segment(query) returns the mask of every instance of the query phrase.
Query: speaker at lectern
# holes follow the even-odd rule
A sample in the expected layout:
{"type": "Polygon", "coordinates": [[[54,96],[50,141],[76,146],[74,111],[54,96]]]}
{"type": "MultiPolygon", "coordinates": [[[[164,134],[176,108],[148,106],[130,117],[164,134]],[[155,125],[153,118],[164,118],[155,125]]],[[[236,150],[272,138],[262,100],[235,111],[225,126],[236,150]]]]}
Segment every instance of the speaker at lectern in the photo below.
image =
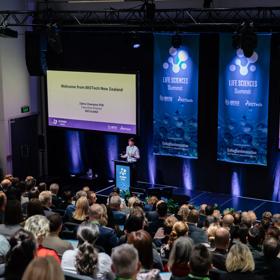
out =
{"type": "Polygon", "coordinates": [[[121,191],[125,192],[129,191],[131,186],[132,186],[134,173],[133,170],[134,163],[131,163],[126,161],[118,160],[114,160],[115,166],[115,186],[119,188],[121,191]]]}

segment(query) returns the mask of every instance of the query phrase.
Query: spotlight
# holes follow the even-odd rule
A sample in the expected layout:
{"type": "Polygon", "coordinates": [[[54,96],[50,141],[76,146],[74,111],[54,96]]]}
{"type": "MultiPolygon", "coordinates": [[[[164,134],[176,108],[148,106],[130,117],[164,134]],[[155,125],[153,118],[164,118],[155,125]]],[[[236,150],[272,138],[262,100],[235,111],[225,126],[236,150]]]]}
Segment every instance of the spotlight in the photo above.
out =
{"type": "Polygon", "coordinates": [[[233,36],[233,40],[232,44],[235,49],[241,48],[242,49],[245,56],[246,57],[251,57],[255,50],[257,46],[257,36],[254,30],[254,28],[253,23],[242,23],[242,24],[239,29],[233,36]]]}
{"type": "Polygon", "coordinates": [[[212,5],[213,4],[213,0],[204,0],[204,2],[203,7],[206,8],[210,8],[212,5]]]}
{"type": "Polygon", "coordinates": [[[133,49],[137,49],[141,47],[141,41],[139,36],[135,33],[130,37],[129,43],[132,47],[133,49]]]}
{"type": "Polygon", "coordinates": [[[180,46],[182,45],[182,37],[178,34],[176,34],[172,36],[172,46],[177,49],[181,47],[180,46]]]}

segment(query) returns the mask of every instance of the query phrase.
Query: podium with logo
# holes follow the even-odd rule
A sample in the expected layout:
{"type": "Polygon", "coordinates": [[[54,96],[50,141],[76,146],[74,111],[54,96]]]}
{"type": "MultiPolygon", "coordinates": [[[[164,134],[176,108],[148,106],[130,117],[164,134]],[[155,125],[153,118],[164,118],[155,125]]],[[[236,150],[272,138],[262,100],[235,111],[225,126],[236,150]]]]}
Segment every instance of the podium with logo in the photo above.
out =
{"type": "Polygon", "coordinates": [[[126,162],[128,161],[118,160],[114,160],[115,166],[115,186],[119,188],[121,191],[125,192],[129,191],[131,186],[132,186],[134,178],[133,177],[134,175],[133,168],[135,168],[134,163],[126,162]]]}

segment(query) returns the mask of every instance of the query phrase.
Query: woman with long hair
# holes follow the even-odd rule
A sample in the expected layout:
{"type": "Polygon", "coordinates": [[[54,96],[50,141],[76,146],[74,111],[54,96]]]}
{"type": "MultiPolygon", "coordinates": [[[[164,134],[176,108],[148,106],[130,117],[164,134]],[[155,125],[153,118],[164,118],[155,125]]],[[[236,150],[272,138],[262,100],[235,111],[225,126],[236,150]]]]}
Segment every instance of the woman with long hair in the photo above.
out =
{"type": "Polygon", "coordinates": [[[87,220],[89,211],[89,203],[87,197],[81,197],[77,200],[76,204],[76,208],[74,212],[71,220],[69,221],[80,224],[85,221],[87,220]]]}

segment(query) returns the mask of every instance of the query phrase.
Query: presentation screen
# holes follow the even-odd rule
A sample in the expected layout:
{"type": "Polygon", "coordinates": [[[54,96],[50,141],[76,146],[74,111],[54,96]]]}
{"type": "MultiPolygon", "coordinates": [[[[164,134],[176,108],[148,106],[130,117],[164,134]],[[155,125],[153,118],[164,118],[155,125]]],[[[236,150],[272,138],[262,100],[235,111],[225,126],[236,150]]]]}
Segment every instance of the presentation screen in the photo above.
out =
{"type": "Polygon", "coordinates": [[[48,105],[48,124],[52,126],[81,129],[120,133],[131,134],[136,134],[137,122],[137,106],[136,102],[137,98],[137,74],[131,74],[86,72],[62,71],[52,71],[47,71],[48,105]]]}

